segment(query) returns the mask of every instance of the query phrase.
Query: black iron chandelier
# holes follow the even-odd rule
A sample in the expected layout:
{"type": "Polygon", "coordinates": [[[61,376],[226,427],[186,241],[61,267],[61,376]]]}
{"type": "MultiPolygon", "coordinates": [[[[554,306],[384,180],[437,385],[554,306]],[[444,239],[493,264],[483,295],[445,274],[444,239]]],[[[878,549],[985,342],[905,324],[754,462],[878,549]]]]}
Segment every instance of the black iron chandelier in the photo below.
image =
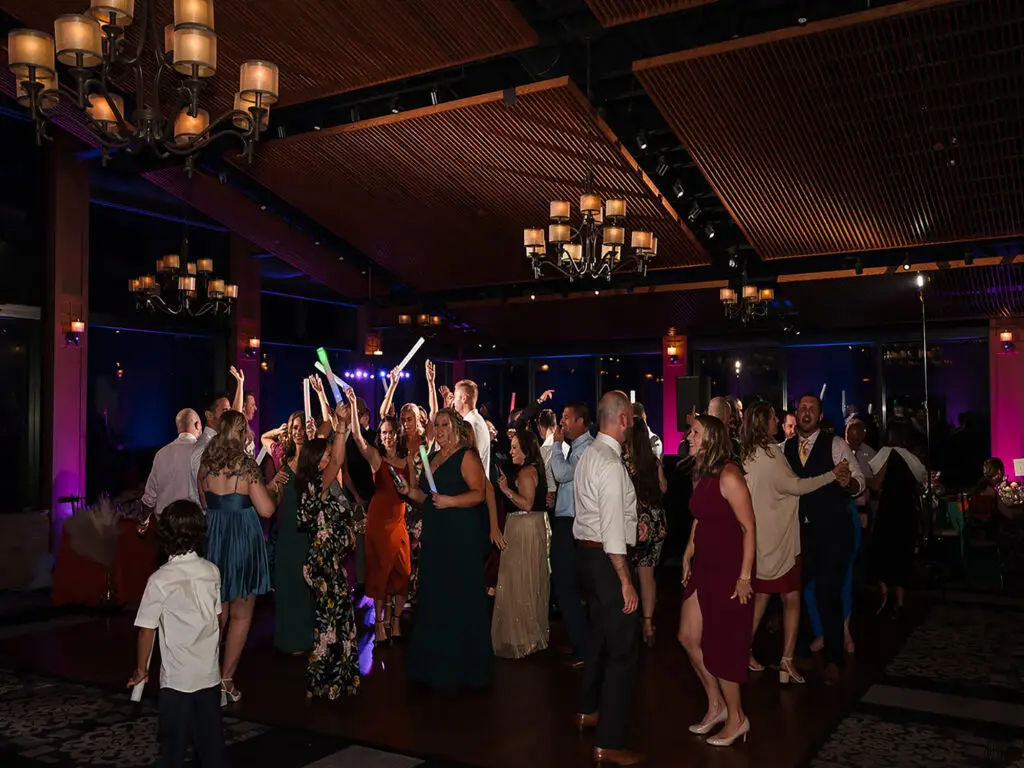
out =
{"type": "Polygon", "coordinates": [[[129,290],[134,296],[137,309],[177,316],[199,317],[208,314],[230,314],[234,302],[238,297],[238,285],[228,284],[213,275],[213,260],[205,257],[190,262],[187,230],[182,242],[181,253],[168,255],[157,260],[155,274],[145,275],[129,280],[129,290]]]}
{"type": "Polygon", "coordinates": [[[748,282],[745,268],[742,274],[742,281],[739,292],[731,287],[721,288],[719,294],[720,300],[723,305],[726,317],[730,319],[739,319],[744,325],[754,320],[767,316],[771,305],[775,298],[775,290],[771,287],[760,288],[756,285],[748,282]]]}
{"type": "Polygon", "coordinates": [[[186,171],[192,173],[197,152],[222,137],[232,137],[241,143],[243,154],[251,161],[253,146],[269,121],[269,107],[278,100],[279,73],[276,64],[255,59],[241,64],[239,87],[232,110],[211,121],[208,111],[198,105],[205,81],[217,73],[217,39],[214,29],[213,0],[174,0],[174,23],[166,26],[161,37],[156,16],[156,0],[140,0],[137,17],[135,0],[91,0],[87,13],[62,15],[55,20],[54,35],[31,29],[13,29],[8,36],[8,65],[16,80],[16,99],[29,110],[36,125],[37,144],[48,138],[47,127],[62,98],[68,97],[82,111],[106,161],[110,150],[138,154],[147,148],[159,158],[185,157],[186,171]],[[123,98],[114,87],[130,88],[133,83],[136,103],[129,119],[123,98]],[[126,28],[135,21],[143,28],[132,51],[126,42],[126,28]],[[60,84],[55,60],[65,65],[74,87],[60,84]]]}

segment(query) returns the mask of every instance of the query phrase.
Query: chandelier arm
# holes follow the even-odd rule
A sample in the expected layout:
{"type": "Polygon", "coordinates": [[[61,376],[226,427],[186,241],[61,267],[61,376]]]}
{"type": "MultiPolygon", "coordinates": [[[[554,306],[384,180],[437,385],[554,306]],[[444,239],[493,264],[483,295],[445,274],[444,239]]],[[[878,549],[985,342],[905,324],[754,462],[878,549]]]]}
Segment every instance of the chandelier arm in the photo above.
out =
{"type": "Polygon", "coordinates": [[[238,115],[245,115],[238,111],[231,111],[223,115],[213,122],[201,133],[189,141],[188,145],[178,147],[173,145],[173,140],[168,140],[162,147],[167,155],[186,156],[191,155],[225,136],[232,136],[238,139],[243,149],[247,148],[252,138],[254,121],[249,117],[249,127],[244,131],[234,126],[227,127],[215,132],[217,126],[238,115]]]}

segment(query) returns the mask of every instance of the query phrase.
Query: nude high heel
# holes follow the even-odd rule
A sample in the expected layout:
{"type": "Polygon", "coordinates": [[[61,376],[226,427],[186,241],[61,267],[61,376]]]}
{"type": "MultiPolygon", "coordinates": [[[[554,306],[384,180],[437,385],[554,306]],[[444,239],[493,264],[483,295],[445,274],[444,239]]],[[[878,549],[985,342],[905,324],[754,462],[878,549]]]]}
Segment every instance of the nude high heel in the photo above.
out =
{"type": "Polygon", "coordinates": [[[750,730],[750,723],[748,718],[745,718],[744,722],[733,736],[729,738],[723,738],[719,736],[713,737],[709,737],[706,741],[707,745],[719,747],[730,747],[739,738],[745,743],[750,730]]]}
{"type": "Polygon", "coordinates": [[[694,734],[701,735],[709,733],[714,727],[726,721],[728,717],[728,711],[724,706],[721,711],[707,723],[698,723],[689,726],[688,731],[694,734]]]}
{"type": "Polygon", "coordinates": [[[779,668],[779,683],[784,685],[791,682],[795,684],[804,684],[806,681],[795,669],[792,658],[782,657],[779,668]]]}

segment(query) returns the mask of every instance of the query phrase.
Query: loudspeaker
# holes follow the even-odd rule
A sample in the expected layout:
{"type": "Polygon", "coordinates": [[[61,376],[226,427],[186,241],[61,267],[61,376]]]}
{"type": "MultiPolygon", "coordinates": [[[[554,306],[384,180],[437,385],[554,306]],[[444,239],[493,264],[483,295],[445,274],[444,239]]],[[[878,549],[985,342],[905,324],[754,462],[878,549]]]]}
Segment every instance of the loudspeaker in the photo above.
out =
{"type": "Polygon", "coordinates": [[[710,399],[710,382],[707,378],[692,376],[687,377],[678,377],[676,382],[677,430],[683,432],[687,430],[686,416],[695,408],[698,413],[705,412],[710,399]]]}

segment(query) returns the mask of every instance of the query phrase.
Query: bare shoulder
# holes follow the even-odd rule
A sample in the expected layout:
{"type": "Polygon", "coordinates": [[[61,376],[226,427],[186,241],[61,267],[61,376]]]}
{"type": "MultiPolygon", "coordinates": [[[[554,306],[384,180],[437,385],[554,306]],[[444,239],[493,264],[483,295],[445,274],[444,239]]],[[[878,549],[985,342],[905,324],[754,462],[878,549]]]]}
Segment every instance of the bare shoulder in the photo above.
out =
{"type": "Polygon", "coordinates": [[[746,482],[742,472],[737,464],[729,462],[723,469],[720,475],[720,486],[723,493],[733,490],[741,486],[746,489],[746,482]]]}

